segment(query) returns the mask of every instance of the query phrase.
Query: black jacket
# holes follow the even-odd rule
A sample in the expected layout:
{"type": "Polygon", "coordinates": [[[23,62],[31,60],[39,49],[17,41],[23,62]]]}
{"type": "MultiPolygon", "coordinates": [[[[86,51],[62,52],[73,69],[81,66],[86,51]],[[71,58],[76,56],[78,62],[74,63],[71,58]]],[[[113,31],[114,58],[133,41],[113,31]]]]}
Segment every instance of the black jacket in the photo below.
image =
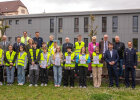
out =
{"type": "Polygon", "coordinates": [[[66,51],[67,53],[67,47],[71,47],[73,52],[73,44],[71,43],[64,43],[62,49],[63,55],[66,51]]]}
{"type": "Polygon", "coordinates": [[[114,45],[114,49],[118,51],[119,57],[121,59],[123,59],[125,47],[125,44],[122,42],[120,42],[116,43],[115,41],[114,45]]]}

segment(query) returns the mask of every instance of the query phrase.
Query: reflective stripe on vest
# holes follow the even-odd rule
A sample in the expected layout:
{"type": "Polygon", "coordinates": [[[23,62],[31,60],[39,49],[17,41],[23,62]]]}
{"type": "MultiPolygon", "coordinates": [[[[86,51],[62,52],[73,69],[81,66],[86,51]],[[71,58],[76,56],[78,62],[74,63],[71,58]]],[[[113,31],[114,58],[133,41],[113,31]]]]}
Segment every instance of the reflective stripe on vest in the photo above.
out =
{"type": "Polygon", "coordinates": [[[51,52],[53,50],[54,42],[50,45],[49,44],[49,42],[47,42],[47,46],[48,44],[49,45],[48,49],[48,52],[51,52]]]}
{"type": "MultiPolygon", "coordinates": [[[[32,61],[34,61],[33,56],[33,49],[29,49],[30,54],[32,61]]],[[[36,60],[38,56],[38,55],[40,51],[40,49],[36,49],[36,60]]]]}
{"type": "MultiPolygon", "coordinates": [[[[73,62],[70,63],[72,64],[66,64],[65,62],[65,67],[75,67],[75,63],[73,62]]],[[[72,54],[71,52],[71,60],[74,60],[75,55],[74,51],[72,54]]],[[[65,57],[68,56],[68,52],[66,52],[65,55],[65,57]]]]}
{"type": "Polygon", "coordinates": [[[27,54],[25,51],[20,57],[20,53],[19,51],[18,57],[18,61],[17,65],[22,66],[24,66],[25,60],[25,56],[26,58],[27,54]]]}
{"type": "MultiPolygon", "coordinates": [[[[92,62],[91,66],[94,67],[103,67],[103,64],[101,63],[97,64],[93,64],[92,62]]],[[[99,60],[103,59],[102,58],[102,54],[99,54],[99,60]]],[[[95,58],[93,57],[97,55],[95,54],[97,53],[93,52],[92,57],[95,58]]]]}
{"type": "Polygon", "coordinates": [[[0,49],[0,64],[2,64],[2,59],[3,51],[4,50],[0,49]]]}
{"type": "Polygon", "coordinates": [[[75,52],[77,56],[81,51],[81,48],[84,47],[85,43],[82,41],[80,45],[79,44],[77,41],[75,44],[75,52]]]}
{"type": "MultiPolygon", "coordinates": [[[[79,62],[78,66],[81,66],[88,67],[88,64],[80,64],[79,62]]],[[[89,56],[89,54],[86,54],[86,60],[88,60],[89,56]]],[[[80,57],[83,55],[79,54],[79,60],[80,58],[80,57]]]]}
{"type": "MultiPolygon", "coordinates": [[[[16,53],[15,51],[12,51],[12,54],[10,56],[10,51],[7,51],[6,53],[6,57],[9,62],[11,63],[13,60],[16,53]]],[[[10,64],[6,63],[6,66],[10,66],[10,64]]],[[[15,66],[15,62],[14,65],[12,66],[15,66]]]]}

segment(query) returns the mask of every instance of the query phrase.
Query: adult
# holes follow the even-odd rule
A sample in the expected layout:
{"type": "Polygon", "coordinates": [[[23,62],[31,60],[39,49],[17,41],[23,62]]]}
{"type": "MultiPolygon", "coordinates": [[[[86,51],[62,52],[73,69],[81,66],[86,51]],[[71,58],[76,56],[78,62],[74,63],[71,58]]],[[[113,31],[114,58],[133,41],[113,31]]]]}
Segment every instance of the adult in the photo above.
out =
{"type": "Polygon", "coordinates": [[[37,42],[37,47],[38,49],[42,47],[43,38],[41,36],[40,38],[40,33],[39,32],[35,32],[35,37],[33,38],[34,42],[37,42]]]}
{"type": "Polygon", "coordinates": [[[65,54],[63,53],[67,52],[67,47],[71,47],[73,52],[73,45],[74,44],[70,43],[70,39],[71,38],[67,37],[65,38],[65,42],[62,47],[62,53],[65,54]]]}
{"type": "Polygon", "coordinates": [[[47,42],[48,53],[49,51],[50,53],[53,48],[54,44],[53,39],[54,41],[54,37],[55,36],[51,35],[49,37],[49,42],[47,42]]]}
{"type": "Polygon", "coordinates": [[[13,49],[15,52],[19,52],[19,47],[22,45],[24,48],[25,44],[21,43],[21,37],[19,36],[18,35],[17,40],[15,44],[14,42],[13,49]]]}
{"type": "Polygon", "coordinates": [[[29,41],[30,37],[28,37],[28,35],[26,31],[25,32],[24,30],[23,35],[21,38],[21,43],[24,43],[26,46],[28,43],[28,39],[29,41]]]}
{"type": "MultiPolygon", "coordinates": [[[[90,55],[91,58],[92,56],[92,55],[95,50],[95,48],[99,46],[99,43],[96,42],[96,36],[93,36],[92,38],[92,42],[90,42],[88,46],[88,50],[90,55]]],[[[91,64],[90,62],[88,69],[91,73],[90,76],[91,78],[92,76],[92,69],[91,64]]]]}
{"type": "Polygon", "coordinates": [[[104,58],[107,64],[108,73],[109,77],[109,82],[110,80],[109,85],[109,87],[113,87],[113,79],[115,76],[116,87],[119,87],[119,82],[117,70],[117,63],[119,59],[119,56],[117,50],[114,50],[113,48],[113,44],[111,43],[109,43],[108,48],[109,46],[109,50],[106,50],[105,55],[104,53],[104,58]]]}
{"type": "Polygon", "coordinates": [[[130,85],[129,76],[129,72],[131,72],[132,82],[132,87],[134,90],[135,86],[135,79],[136,71],[135,71],[137,64],[137,59],[136,50],[132,47],[132,43],[130,40],[128,43],[128,48],[125,49],[124,53],[123,66],[125,69],[125,81],[126,87],[127,89],[130,85]]]}
{"type": "Polygon", "coordinates": [[[8,48],[10,44],[7,40],[7,36],[5,35],[2,36],[2,41],[0,42],[0,46],[1,45],[4,52],[8,51],[8,48]]]}
{"type": "MultiPolygon", "coordinates": [[[[103,55],[104,58],[104,54],[106,50],[108,50],[108,43],[109,45],[110,41],[108,41],[108,36],[109,35],[105,34],[103,39],[104,40],[100,41],[99,46],[100,53],[102,53],[103,55]]],[[[103,63],[103,70],[102,68],[103,72],[102,74],[104,78],[106,76],[108,75],[107,69],[106,65],[107,67],[105,60],[103,63]]]]}
{"type": "MultiPolygon", "coordinates": [[[[82,40],[82,35],[78,35],[77,37],[78,41],[76,42],[75,43],[75,53],[76,57],[81,51],[81,48],[85,46],[85,44],[82,40]]],[[[78,74],[78,70],[79,72],[78,68],[78,64],[76,62],[75,67],[75,76],[79,75],[78,74]]]]}
{"type": "Polygon", "coordinates": [[[118,60],[119,66],[119,73],[118,73],[120,78],[122,78],[123,74],[123,59],[125,47],[125,44],[122,42],[120,42],[120,37],[119,36],[115,36],[115,38],[114,49],[118,51],[119,57],[119,62],[118,60]]]}

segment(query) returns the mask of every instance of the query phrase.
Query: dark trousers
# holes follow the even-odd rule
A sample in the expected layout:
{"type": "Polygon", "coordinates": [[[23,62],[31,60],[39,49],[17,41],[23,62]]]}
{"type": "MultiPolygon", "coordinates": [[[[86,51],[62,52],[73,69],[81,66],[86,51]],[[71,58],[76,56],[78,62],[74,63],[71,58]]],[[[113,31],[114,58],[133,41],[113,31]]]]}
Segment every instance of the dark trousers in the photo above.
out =
{"type": "Polygon", "coordinates": [[[40,68],[40,79],[41,83],[47,84],[48,82],[48,69],[44,68],[40,68]]]}
{"type": "Polygon", "coordinates": [[[64,86],[68,86],[69,78],[70,80],[70,86],[74,86],[74,71],[75,70],[71,69],[70,70],[64,69],[64,86]]]}
{"type": "Polygon", "coordinates": [[[118,77],[117,68],[116,66],[108,66],[108,70],[109,80],[110,81],[109,85],[112,86],[113,86],[113,78],[115,78],[116,86],[119,86],[119,81],[118,77]]]}
{"type": "Polygon", "coordinates": [[[0,82],[4,81],[3,80],[3,66],[0,66],[0,82]]]}
{"type": "Polygon", "coordinates": [[[79,75],[77,74],[79,74],[79,70],[78,63],[75,63],[75,74],[79,75]]]}
{"type": "Polygon", "coordinates": [[[132,82],[132,87],[135,87],[135,77],[136,75],[135,68],[127,67],[125,69],[125,83],[128,88],[130,86],[129,75],[130,71],[131,72],[132,82]]]}
{"type": "Polygon", "coordinates": [[[87,86],[86,81],[87,74],[88,68],[83,66],[79,66],[79,86],[87,86]]]}

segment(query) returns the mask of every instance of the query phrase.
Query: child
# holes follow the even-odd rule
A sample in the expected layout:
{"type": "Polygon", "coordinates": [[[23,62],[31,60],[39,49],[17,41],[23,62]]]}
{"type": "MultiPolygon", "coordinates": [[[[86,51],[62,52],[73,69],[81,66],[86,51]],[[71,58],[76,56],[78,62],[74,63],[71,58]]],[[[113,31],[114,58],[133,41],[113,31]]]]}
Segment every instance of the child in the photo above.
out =
{"type": "Polygon", "coordinates": [[[17,74],[18,76],[18,85],[23,85],[25,82],[25,70],[24,69],[26,68],[27,64],[27,53],[25,51],[24,47],[21,45],[19,48],[19,52],[17,58],[17,62],[16,67],[18,70],[17,74]]]}
{"type": "Polygon", "coordinates": [[[9,51],[6,52],[4,56],[4,60],[6,64],[4,65],[6,65],[7,79],[7,85],[12,85],[14,81],[14,75],[15,67],[15,63],[17,55],[15,51],[13,51],[13,46],[11,45],[8,46],[9,51]]]}
{"type": "Polygon", "coordinates": [[[50,53],[47,52],[47,48],[45,48],[47,47],[43,48],[43,52],[41,54],[41,58],[42,56],[44,60],[41,61],[40,68],[40,76],[41,80],[40,78],[41,82],[41,86],[47,86],[48,82],[48,68],[50,65],[50,53]]]}
{"type": "Polygon", "coordinates": [[[94,87],[99,88],[101,85],[101,81],[102,69],[103,65],[102,60],[102,55],[103,54],[99,53],[99,47],[96,47],[95,49],[95,53],[94,51],[92,55],[93,60],[91,61],[93,61],[92,66],[93,75],[93,79],[94,83],[93,82],[94,87]],[[98,57],[97,62],[99,63],[96,63],[94,58],[95,56],[98,57]]]}
{"type": "Polygon", "coordinates": [[[79,71],[79,85],[81,89],[82,87],[85,88],[87,87],[86,80],[87,73],[88,69],[88,65],[90,62],[90,58],[89,54],[86,54],[86,49],[87,48],[83,47],[82,46],[81,51],[77,56],[76,59],[76,63],[78,63],[79,71]]]}
{"type": "Polygon", "coordinates": [[[73,88],[74,86],[74,75],[75,61],[75,53],[71,51],[73,49],[71,47],[67,47],[67,51],[64,56],[65,65],[64,72],[64,87],[68,86],[69,76],[70,78],[70,87],[73,88]]]}
{"type": "Polygon", "coordinates": [[[38,85],[37,84],[39,76],[39,65],[41,50],[39,49],[37,49],[37,44],[35,41],[33,44],[33,48],[31,49],[29,49],[29,59],[28,57],[30,65],[29,71],[30,81],[30,85],[28,86],[32,87],[30,86],[35,85],[37,88],[38,85]]]}
{"type": "Polygon", "coordinates": [[[47,48],[47,46],[45,42],[42,42],[41,52],[43,52],[43,49],[46,48],[47,48]]]}
{"type": "Polygon", "coordinates": [[[4,53],[1,46],[0,47],[0,85],[4,85],[2,84],[3,78],[3,63],[4,53]]]}
{"type": "Polygon", "coordinates": [[[54,81],[55,87],[60,87],[62,78],[62,66],[61,65],[63,57],[63,54],[62,54],[60,46],[59,45],[56,49],[55,53],[54,54],[53,59],[54,63],[52,64],[54,64],[53,68],[54,76],[54,81]]]}

